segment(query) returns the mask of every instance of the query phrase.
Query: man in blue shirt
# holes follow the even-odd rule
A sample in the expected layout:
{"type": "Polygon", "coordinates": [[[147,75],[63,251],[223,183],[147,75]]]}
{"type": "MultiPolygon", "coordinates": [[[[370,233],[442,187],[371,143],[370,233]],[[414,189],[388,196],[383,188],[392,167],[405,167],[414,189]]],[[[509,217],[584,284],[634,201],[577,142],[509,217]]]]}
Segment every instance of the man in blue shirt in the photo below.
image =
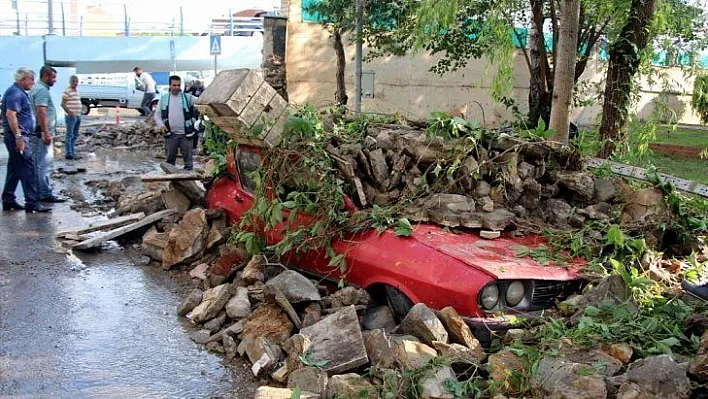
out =
{"type": "Polygon", "coordinates": [[[9,154],[9,159],[5,184],[2,194],[2,207],[3,211],[19,210],[23,209],[27,212],[48,212],[52,209],[39,204],[35,189],[35,183],[34,166],[29,149],[28,135],[32,134],[34,130],[34,114],[32,105],[26,92],[34,86],[34,72],[26,68],[19,68],[15,74],[15,83],[5,92],[0,110],[4,135],[4,142],[9,154]],[[17,186],[21,182],[25,198],[25,206],[18,204],[16,200],[15,193],[17,186]]]}
{"type": "Polygon", "coordinates": [[[43,66],[40,70],[40,82],[34,86],[30,93],[30,98],[33,105],[36,117],[35,132],[30,138],[30,147],[35,167],[35,178],[37,182],[35,187],[40,201],[54,203],[64,202],[65,200],[57,197],[52,194],[52,187],[49,177],[49,164],[48,155],[52,148],[52,138],[55,134],[56,124],[56,109],[54,105],[49,92],[50,88],[54,85],[57,79],[57,73],[54,68],[47,66],[43,66]]]}

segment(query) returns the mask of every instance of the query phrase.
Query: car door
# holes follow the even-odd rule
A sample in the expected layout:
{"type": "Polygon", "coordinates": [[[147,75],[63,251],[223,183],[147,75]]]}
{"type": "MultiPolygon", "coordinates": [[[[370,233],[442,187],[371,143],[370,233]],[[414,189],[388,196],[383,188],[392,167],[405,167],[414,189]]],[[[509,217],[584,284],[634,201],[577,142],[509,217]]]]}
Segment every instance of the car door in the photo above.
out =
{"type": "Polygon", "coordinates": [[[135,84],[139,81],[134,76],[128,78],[126,82],[127,88],[126,86],[127,98],[128,102],[127,107],[133,109],[139,109],[141,106],[144,94],[144,92],[139,84],[135,84]]]}

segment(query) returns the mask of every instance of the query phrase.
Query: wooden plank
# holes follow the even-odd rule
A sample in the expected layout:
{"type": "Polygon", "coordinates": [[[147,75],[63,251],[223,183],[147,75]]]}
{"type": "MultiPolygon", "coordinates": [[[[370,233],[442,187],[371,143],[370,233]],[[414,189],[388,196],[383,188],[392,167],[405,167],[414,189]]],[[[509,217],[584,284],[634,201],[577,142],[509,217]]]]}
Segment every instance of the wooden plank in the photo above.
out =
{"type": "Polygon", "coordinates": [[[179,173],[175,174],[155,175],[141,175],[141,181],[149,182],[158,181],[163,181],[186,180],[200,180],[201,178],[200,176],[194,173],[179,173]]]}
{"type": "Polygon", "coordinates": [[[111,219],[90,223],[88,226],[69,231],[64,231],[56,233],[55,235],[58,239],[70,235],[77,236],[97,231],[111,229],[123,226],[132,222],[139,221],[145,217],[144,213],[140,212],[140,213],[133,214],[111,219]]]}
{"type": "Polygon", "coordinates": [[[152,214],[139,221],[119,228],[105,233],[72,246],[73,249],[86,250],[100,245],[104,242],[121,236],[125,234],[143,227],[147,226],[173,214],[177,213],[177,210],[169,209],[152,214]]]}
{"type": "MultiPolygon", "coordinates": [[[[648,172],[645,168],[637,167],[604,159],[592,157],[587,157],[586,161],[588,168],[600,168],[609,163],[612,172],[617,175],[644,181],[649,181],[648,172]]],[[[708,185],[666,174],[658,173],[659,179],[663,182],[671,182],[676,189],[708,198],[708,185]]]]}
{"type": "MultiPolygon", "coordinates": [[[[176,189],[177,189],[187,196],[194,204],[199,204],[203,203],[206,194],[206,190],[204,186],[200,181],[188,180],[176,180],[172,182],[176,189]]],[[[166,174],[181,174],[183,170],[173,165],[162,162],[160,166],[166,174]]]]}

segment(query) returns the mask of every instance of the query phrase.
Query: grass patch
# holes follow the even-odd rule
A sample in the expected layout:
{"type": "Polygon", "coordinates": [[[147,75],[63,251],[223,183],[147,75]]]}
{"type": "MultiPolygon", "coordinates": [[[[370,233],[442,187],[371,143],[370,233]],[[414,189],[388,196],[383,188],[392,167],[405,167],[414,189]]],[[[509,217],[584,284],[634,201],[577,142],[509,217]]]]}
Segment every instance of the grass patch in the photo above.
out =
{"type": "Polygon", "coordinates": [[[654,153],[647,156],[646,162],[636,163],[635,166],[646,167],[653,165],[657,167],[660,172],[708,184],[708,160],[704,159],[696,159],[675,157],[654,153]]]}
{"type": "Polygon", "coordinates": [[[659,127],[657,130],[656,138],[655,142],[686,146],[699,147],[705,148],[708,147],[708,130],[680,129],[673,131],[666,127],[659,127]]]}

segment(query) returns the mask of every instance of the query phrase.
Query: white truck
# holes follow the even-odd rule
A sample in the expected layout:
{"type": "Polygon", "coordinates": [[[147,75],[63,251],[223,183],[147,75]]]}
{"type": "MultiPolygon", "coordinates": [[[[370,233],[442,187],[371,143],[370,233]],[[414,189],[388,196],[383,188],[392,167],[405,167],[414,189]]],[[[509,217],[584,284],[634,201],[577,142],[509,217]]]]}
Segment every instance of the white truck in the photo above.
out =
{"type": "MultiPolygon", "coordinates": [[[[81,97],[82,107],[82,114],[87,115],[90,111],[92,107],[119,107],[139,110],[143,114],[141,107],[144,92],[132,73],[115,73],[113,74],[101,74],[79,75],[79,85],[77,89],[81,97]]],[[[159,92],[151,103],[150,108],[154,110],[159,99],[159,92]]]]}

